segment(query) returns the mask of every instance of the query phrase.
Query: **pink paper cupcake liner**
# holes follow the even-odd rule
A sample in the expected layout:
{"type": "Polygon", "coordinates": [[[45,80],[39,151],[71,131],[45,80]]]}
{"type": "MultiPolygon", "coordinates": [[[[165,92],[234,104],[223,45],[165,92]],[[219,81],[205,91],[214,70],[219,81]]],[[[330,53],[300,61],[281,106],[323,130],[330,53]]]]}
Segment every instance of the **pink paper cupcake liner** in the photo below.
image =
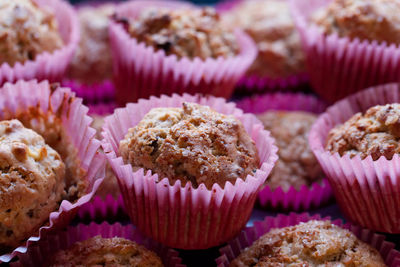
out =
{"type": "Polygon", "coordinates": [[[175,95],[169,97],[164,95],[159,98],[152,97],[148,100],[141,99],[137,104],[128,104],[126,108],[116,110],[113,115],[108,117],[103,128],[103,148],[110,163],[117,177],[127,211],[133,223],[147,235],[159,242],[171,247],[186,249],[203,249],[218,245],[235,236],[246,223],[250,216],[259,190],[265,181],[277,159],[277,149],[267,131],[264,130],[260,122],[252,114],[245,114],[232,103],[228,103],[222,98],[194,96],[184,94],[183,96],[175,95]],[[158,182],[158,175],[150,172],[144,173],[143,169],[133,172],[131,164],[125,164],[118,152],[119,142],[123,139],[129,128],[134,127],[150,109],[157,107],[180,107],[183,102],[192,102],[209,106],[218,112],[233,115],[242,122],[246,130],[255,142],[259,153],[261,165],[254,175],[247,175],[246,180],[238,179],[234,185],[228,181],[223,189],[216,183],[210,191],[202,183],[196,190],[188,183],[183,188],[179,180],[171,186],[167,177],[158,182]]]}
{"type": "Polygon", "coordinates": [[[6,82],[14,82],[20,79],[29,80],[31,79],[57,81],[61,80],[66,70],[79,41],[79,24],[74,10],[67,2],[60,0],[34,0],[40,6],[45,6],[53,11],[58,24],[60,34],[65,43],[63,47],[52,52],[53,53],[44,52],[39,55],[33,60],[26,61],[24,64],[17,63],[12,67],[7,63],[0,64],[0,86],[6,82]]]}
{"type": "Polygon", "coordinates": [[[391,103],[400,103],[400,87],[396,84],[389,85],[377,86],[351,96],[338,102],[321,115],[314,125],[309,136],[310,146],[317,158],[328,178],[339,206],[347,218],[360,225],[381,232],[400,233],[400,170],[399,165],[400,157],[397,153],[390,161],[383,156],[374,162],[370,156],[362,160],[359,155],[351,158],[347,155],[342,157],[337,153],[333,154],[325,150],[326,139],[329,132],[333,127],[346,121],[357,112],[365,112],[369,107],[391,103]]]}
{"type": "MultiPolygon", "coordinates": [[[[164,51],[154,51],[153,47],[148,47],[132,38],[120,24],[112,22],[110,26],[110,33],[113,61],[114,78],[116,89],[116,98],[118,103],[134,102],[141,98],[146,98],[152,95],[158,96],[162,94],[170,95],[174,93],[182,94],[186,92],[192,94],[198,93],[207,94],[228,98],[231,96],[235,85],[255,59],[257,52],[254,42],[242,30],[235,33],[241,52],[235,57],[202,60],[198,58],[191,60],[187,58],[178,59],[175,55],[166,56],[164,51]]],[[[153,6],[162,6],[170,8],[177,8],[183,6],[180,2],[146,1],[132,1],[118,6],[116,11],[119,16],[134,18],[145,8],[153,6]]]]}
{"type": "MultiPolygon", "coordinates": [[[[323,179],[321,183],[315,182],[309,187],[305,185],[298,190],[291,186],[287,192],[280,188],[273,190],[268,186],[265,186],[260,192],[258,198],[259,205],[263,208],[268,208],[288,210],[307,210],[326,204],[333,196],[331,188],[327,180],[323,179]]],[[[276,93],[272,94],[267,94],[250,98],[246,98],[238,102],[237,103],[237,107],[242,109],[244,112],[255,113],[262,113],[271,110],[300,111],[305,111],[317,114],[321,113],[325,110],[326,106],[321,100],[311,95],[307,95],[300,93],[276,93]]]]}
{"type": "Polygon", "coordinates": [[[112,81],[108,80],[94,84],[86,84],[73,80],[65,80],[62,82],[63,86],[71,88],[71,90],[75,92],[77,96],[83,98],[86,103],[91,104],[101,103],[108,102],[113,102],[115,95],[115,89],[112,81]]]}
{"type": "Polygon", "coordinates": [[[329,102],[333,102],[370,86],[399,81],[400,73],[400,48],[393,44],[390,44],[365,41],[361,41],[357,39],[351,40],[348,38],[340,38],[336,34],[326,35],[314,25],[310,25],[308,20],[311,14],[318,9],[329,4],[333,0],[310,0],[300,1],[292,0],[291,3],[296,25],[300,32],[302,40],[303,48],[306,54],[307,65],[311,83],[316,92],[325,100],[329,102]]]}
{"type": "Polygon", "coordinates": [[[95,130],[90,127],[91,119],[87,115],[88,108],[82,105],[82,100],[74,97],[74,95],[69,89],[65,88],[52,89],[47,80],[37,84],[36,80],[27,82],[25,81],[19,81],[15,84],[6,83],[0,91],[0,120],[5,118],[10,119],[17,113],[21,111],[28,110],[33,107],[38,107],[43,114],[50,113],[57,114],[56,116],[60,119],[65,131],[70,138],[71,144],[75,147],[78,152],[77,157],[80,161],[80,167],[87,172],[85,179],[89,182],[88,193],[73,203],[63,200],[58,210],[51,213],[49,217],[48,225],[40,228],[38,232],[27,240],[24,244],[17,248],[9,254],[0,255],[0,262],[9,262],[14,256],[22,254],[26,252],[28,246],[40,240],[43,234],[57,227],[62,227],[68,224],[76,213],[78,208],[89,201],[95,193],[104,178],[104,168],[105,160],[104,155],[99,153],[100,146],[100,142],[94,138],[95,134],[95,130]]]}
{"type": "Polygon", "coordinates": [[[142,245],[155,252],[161,259],[166,267],[184,267],[177,251],[164,247],[145,237],[136,229],[131,225],[121,225],[120,223],[110,224],[107,223],[97,224],[93,222],[88,225],[80,224],[68,227],[66,231],[61,231],[47,235],[33,246],[30,247],[26,254],[21,255],[18,262],[11,264],[11,266],[22,266],[26,267],[33,266],[46,266],[51,255],[54,255],[57,251],[66,249],[73,245],[74,243],[86,240],[95,236],[99,235],[105,238],[119,237],[134,241],[135,242],[142,245]]]}
{"type": "Polygon", "coordinates": [[[80,221],[88,220],[103,219],[111,218],[114,219],[118,219],[118,215],[122,212],[122,213],[126,213],[123,201],[122,194],[116,199],[111,195],[107,195],[105,199],[103,199],[99,196],[95,196],[91,201],[81,206],[78,211],[77,216],[80,221]]]}
{"type": "MultiPolygon", "coordinates": [[[[229,242],[227,246],[221,248],[220,250],[221,256],[216,259],[217,267],[228,267],[230,262],[239,256],[240,252],[251,245],[255,241],[273,228],[281,228],[294,225],[312,220],[330,220],[329,216],[321,219],[320,215],[316,215],[312,216],[307,213],[298,214],[294,213],[290,213],[289,215],[284,215],[280,214],[276,217],[266,217],[263,221],[255,222],[253,227],[249,227],[244,230],[234,239],[229,242]]],[[[361,228],[361,227],[349,224],[345,224],[340,220],[334,220],[332,223],[352,232],[361,240],[376,248],[381,255],[385,262],[390,267],[396,267],[400,265],[400,252],[394,249],[395,248],[395,244],[385,241],[385,236],[375,233],[370,230],[361,228]]]]}
{"type": "Polygon", "coordinates": [[[116,108],[116,104],[114,103],[101,103],[97,104],[90,104],[88,105],[89,109],[89,115],[93,114],[96,115],[103,115],[105,116],[113,113],[115,108],[116,108]]]}

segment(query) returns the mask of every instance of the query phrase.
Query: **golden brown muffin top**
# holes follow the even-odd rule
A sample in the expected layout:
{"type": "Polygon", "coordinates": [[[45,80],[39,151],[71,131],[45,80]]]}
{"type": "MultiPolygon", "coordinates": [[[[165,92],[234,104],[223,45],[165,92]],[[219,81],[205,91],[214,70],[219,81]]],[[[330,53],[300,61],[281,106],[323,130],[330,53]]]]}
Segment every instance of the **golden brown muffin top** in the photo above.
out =
{"type": "Polygon", "coordinates": [[[18,62],[23,63],[28,60],[34,60],[38,54],[45,52],[51,52],[62,47],[63,43],[57,27],[57,23],[53,14],[48,10],[41,8],[32,0],[0,0],[0,64],[7,63],[12,66],[18,62]]]}
{"type": "Polygon", "coordinates": [[[400,11],[400,1],[396,0],[334,0],[326,7],[319,10],[312,16],[311,20],[323,29],[326,34],[331,34],[335,33],[342,37],[348,37],[351,39],[358,38],[364,40],[383,42],[398,44],[400,43],[400,16],[398,15],[400,11]]]}
{"type": "Polygon", "coordinates": [[[11,248],[16,247],[19,243],[33,234],[42,224],[48,220],[49,214],[57,209],[62,197],[64,193],[64,185],[65,167],[60,156],[56,151],[46,144],[44,140],[40,135],[33,131],[24,127],[18,120],[0,121],[0,249],[7,247],[11,248]]]}
{"type": "Polygon", "coordinates": [[[112,68],[111,53],[109,43],[108,27],[110,19],[114,12],[114,5],[110,4],[105,4],[97,7],[91,7],[91,6],[80,8],[78,11],[78,16],[80,24],[81,37],[80,42],[70,67],[69,72],[69,76],[74,79],[87,83],[100,82],[112,77],[112,68]]]}
{"type": "Polygon", "coordinates": [[[55,267],[58,266],[108,266],[117,267],[121,266],[142,267],[148,267],[150,266],[159,267],[163,266],[160,258],[155,253],[132,241],[122,238],[117,237],[111,238],[103,238],[99,236],[94,237],[84,241],[75,243],[73,246],[66,250],[60,251],[54,256],[51,266],[55,267]]]}
{"type": "Polygon", "coordinates": [[[266,182],[273,190],[279,187],[286,191],[293,185],[297,190],[303,185],[311,185],[312,183],[321,179],[323,174],[322,170],[309,146],[308,140],[308,136],[310,129],[317,117],[316,115],[311,113],[298,111],[289,112],[279,111],[269,111],[257,116],[263,122],[265,129],[270,131],[272,136],[275,138],[278,151],[279,158],[266,182]]]}
{"type": "Polygon", "coordinates": [[[369,245],[357,239],[355,235],[349,231],[341,228],[328,221],[319,221],[314,220],[289,227],[273,229],[269,232],[261,237],[250,246],[243,251],[230,265],[232,267],[242,267],[246,266],[261,267],[291,266],[296,267],[307,266],[311,267],[328,266],[365,267],[375,267],[386,266],[378,251],[369,245]]]}
{"type": "Polygon", "coordinates": [[[334,153],[338,152],[341,156],[348,155],[351,157],[358,155],[363,159],[370,155],[374,161],[383,156],[390,160],[394,154],[400,154],[400,147],[399,143],[400,135],[400,104],[388,104],[383,106],[378,105],[370,108],[364,114],[358,113],[353,116],[343,124],[336,127],[331,130],[327,138],[326,150],[330,151],[334,153]]]}
{"type": "Polygon", "coordinates": [[[128,31],[132,37],[145,44],[152,47],[156,50],[163,50],[166,55],[176,55],[179,59],[184,57],[192,59],[196,57],[202,59],[223,57],[225,58],[235,56],[238,52],[238,46],[234,33],[223,27],[219,16],[213,8],[208,7],[200,9],[189,9],[185,8],[181,9],[171,10],[159,8],[151,8],[144,10],[138,19],[129,21],[128,31]]]}
{"type": "Polygon", "coordinates": [[[235,185],[236,178],[244,179],[250,174],[254,174],[260,163],[257,149],[254,142],[244,128],[241,122],[231,115],[224,115],[217,112],[208,107],[192,103],[183,103],[181,108],[155,108],[151,110],[144,117],[135,127],[131,128],[125,138],[120,142],[119,151],[126,163],[130,163],[135,168],[143,168],[159,175],[159,180],[167,176],[171,183],[180,180],[183,186],[189,181],[196,189],[202,182],[209,190],[216,182],[223,188],[228,181],[235,185]]]}
{"type": "Polygon", "coordinates": [[[242,29],[251,36],[256,43],[258,48],[258,56],[248,72],[250,74],[255,74],[259,76],[278,77],[284,77],[304,71],[304,57],[300,41],[300,37],[295,27],[289,8],[288,2],[283,0],[246,0],[237,5],[230,11],[224,13],[223,20],[228,27],[238,27],[242,29]]]}

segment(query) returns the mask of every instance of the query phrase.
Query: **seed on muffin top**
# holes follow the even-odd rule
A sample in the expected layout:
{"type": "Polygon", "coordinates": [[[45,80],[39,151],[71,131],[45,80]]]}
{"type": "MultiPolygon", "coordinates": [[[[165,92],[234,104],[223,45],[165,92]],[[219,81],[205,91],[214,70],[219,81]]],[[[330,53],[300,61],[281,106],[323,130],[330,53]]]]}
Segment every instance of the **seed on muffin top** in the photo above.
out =
{"type": "Polygon", "coordinates": [[[0,0],[0,64],[7,63],[12,66],[17,62],[22,63],[29,60],[34,60],[36,56],[44,52],[51,52],[63,46],[63,41],[58,31],[57,22],[53,14],[49,11],[40,7],[32,0],[0,0]]]}
{"type": "Polygon", "coordinates": [[[170,10],[161,8],[153,8],[145,9],[137,19],[128,20],[122,19],[123,22],[128,22],[127,27],[129,34],[139,42],[142,42],[149,46],[153,47],[156,51],[163,50],[166,55],[175,55],[179,58],[185,57],[190,59],[197,58],[204,60],[208,58],[228,57],[235,56],[238,52],[238,45],[234,33],[223,27],[219,16],[213,8],[208,7],[200,9],[193,9],[183,8],[174,10],[170,10]]]}
{"type": "Polygon", "coordinates": [[[235,185],[236,179],[246,179],[247,175],[254,174],[260,163],[257,149],[254,142],[248,134],[240,121],[233,116],[220,114],[209,107],[191,103],[183,103],[181,108],[155,108],[149,111],[135,127],[131,128],[125,138],[120,142],[119,151],[125,162],[130,164],[135,168],[144,168],[158,174],[160,180],[166,177],[173,183],[179,179],[184,186],[188,181],[195,188],[203,183],[210,190],[214,184],[218,184],[223,188],[228,181],[235,185]]]}
{"type": "Polygon", "coordinates": [[[347,155],[351,157],[358,155],[363,159],[369,156],[374,160],[378,159],[382,156],[389,160],[396,154],[400,154],[400,104],[388,104],[386,105],[379,105],[372,107],[365,112],[365,114],[359,113],[356,114],[343,124],[336,127],[331,130],[327,138],[326,149],[333,153],[338,153],[342,156],[347,155]]]}

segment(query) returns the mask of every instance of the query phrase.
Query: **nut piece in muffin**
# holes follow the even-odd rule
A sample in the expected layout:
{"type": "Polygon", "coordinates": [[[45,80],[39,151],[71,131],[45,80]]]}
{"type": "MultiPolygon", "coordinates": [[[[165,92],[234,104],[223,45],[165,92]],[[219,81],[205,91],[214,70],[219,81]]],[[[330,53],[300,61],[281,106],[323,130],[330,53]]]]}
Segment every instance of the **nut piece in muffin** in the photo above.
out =
{"type": "Polygon", "coordinates": [[[278,152],[279,158],[266,182],[266,184],[273,189],[280,187],[286,192],[292,186],[298,190],[303,185],[309,186],[314,182],[320,181],[323,176],[322,170],[309,146],[308,139],[308,135],[312,125],[316,119],[316,115],[311,113],[298,111],[289,112],[279,111],[269,111],[257,116],[263,123],[266,130],[269,130],[274,138],[279,149],[278,152]]]}
{"type": "Polygon", "coordinates": [[[339,153],[340,156],[348,155],[351,157],[358,155],[363,159],[370,155],[374,161],[383,156],[390,161],[394,154],[400,154],[400,104],[388,104],[386,105],[380,105],[369,108],[364,114],[360,113],[356,114],[343,124],[336,127],[331,130],[327,138],[326,149],[333,153],[339,153]]]}
{"type": "Polygon", "coordinates": [[[255,61],[248,71],[248,75],[266,76],[274,78],[286,77],[304,71],[304,55],[301,46],[300,37],[295,27],[289,8],[288,2],[284,0],[248,0],[242,1],[230,10],[224,13],[223,18],[224,24],[232,28],[242,28],[245,32],[251,36],[256,43],[258,48],[258,55],[255,61]]]}
{"type": "Polygon", "coordinates": [[[134,168],[144,168],[158,174],[160,180],[167,177],[172,184],[179,179],[183,187],[188,182],[196,188],[203,183],[210,190],[214,184],[218,184],[224,189],[226,181],[234,184],[237,178],[245,180],[248,174],[254,174],[260,163],[257,149],[254,142],[244,128],[241,122],[234,117],[221,114],[208,107],[192,103],[183,103],[181,108],[155,108],[151,110],[144,117],[135,127],[131,128],[125,138],[120,142],[119,151],[125,162],[131,164],[134,168]]]}
{"type": "Polygon", "coordinates": [[[191,59],[197,57],[203,60],[209,58],[228,57],[235,56],[238,52],[238,45],[234,33],[223,27],[219,16],[213,8],[208,7],[200,9],[188,9],[186,8],[171,10],[160,8],[159,9],[153,8],[145,9],[139,17],[135,20],[119,19],[127,24],[128,33],[139,42],[143,42],[148,46],[153,47],[156,51],[163,50],[166,55],[175,55],[179,58],[185,57],[191,59]]]}
{"type": "Polygon", "coordinates": [[[11,66],[18,62],[22,64],[26,61],[35,59],[37,55],[46,52],[50,53],[63,46],[63,41],[58,31],[57,22],[53,14],[49,11],[39,7],[33,0],[0,0],[0,64],[7,63],[11,66]]]}
{"type": "Polygon", "coordinates": [[[64,193],[64,185],[65,167],[60,156],[56,151],[46,144],[43,138],[38,134],[32,130],[25,128],[18,120],[0,121],[0,247],[2,251],[13,249],[33,234],[44,224],[48,221],[49,214],[57,209],[62,199],[64,193]]]}
{"type": "Polygon", "coordinates": [[[99,236],[94,237],[84,241],[76,243],[68,249],[60,251],[55,254],[50,265],[51,267],[61,266],[66,267],[71,266],[121,266],[144,267],[150,266],[159,267],[163,266],[160,258],[155,253],[132,241],[122,238],[117,237],[111,238],[103,238],[99,236]]]}
{"type": "Polygon", "coordinates": [[[261,237],[241,253],[238,258],[231,262],[230,266],[234,267],[255,266],[253,267],[282,266],[308,266],[312,267],[323,266],[346,266],[373,267],[386,266],[383,260],[377,250],[369,245],[361,241],[352,233],[335,225],[328,221],[317,221],[313,220],[308,222],[289,227],[273,229],[269,232],[261,237]]]}
{"type": "Polygon", "coordinates": [[[348,37],[351,39],[358,38],[364,40],[400,44],[400,16],[398,15],[400,11],[400,1],[386,0],[334,0],[327,6],[316,11],[311,17],[311,21],[323,29],[325,34],[332,34],[336,33],[340,37],[348,37]]]}
{"type": "Polygon", "coordinates": [[[110,19],[114,12],[114,5],[110,4],[105,4],[97,7],[91,7],[91,6],[80,8],[78,11],[78,15],[80,24],[81,38],[78,48],[72,61],[69,70],[69,77],[76,80],[90,84],[103,81],[112,77],[112,64],[109,43],[108,27],[110,19]]]}

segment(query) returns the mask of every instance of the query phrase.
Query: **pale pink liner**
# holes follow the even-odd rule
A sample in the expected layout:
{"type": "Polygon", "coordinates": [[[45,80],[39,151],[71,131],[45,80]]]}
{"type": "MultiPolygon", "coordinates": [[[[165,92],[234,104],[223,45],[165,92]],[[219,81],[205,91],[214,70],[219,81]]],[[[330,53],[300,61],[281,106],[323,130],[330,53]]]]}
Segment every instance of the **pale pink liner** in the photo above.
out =
{"type": "Polygon", "coordinates": [[[82,105],[82,100],[74,97],[74,95],[68,88],[60,88],[52,92],[47,81],[38,83],[34,80],[28,82],[20,80],[15,84],[6,83],[0,91],[0,121],[4,116],[6,110],[7,114],[29,109],[29,107],[35,107],[39,106],[44,113],[51,112],[62,112],[60,116],[63,126],[70,138],[70,142],[74,145],[78,152],[77,157],[80,159],[81,167],[88,172],[86,178],[89,182],[89,186],[88,193],[80,198],[74,203],[64,200],[61,204],[58,211],[52,212],[49,217],[49,226],[44,226],[39,229],[39,236],[33,236],[29,238],[25,245],[17,248],[10,254],[5,254],[0,256],[0,262],[8,262],[15,256],[26,252],[28,246],[39,240],[44,233],[55,227],[61,227],[67,225],[77,212],[78,207],[89,201],[95,193],[104,178],[104,168],[105,162],[104,155],[99,154],[100,142],[94,138],[96,131],[90,127],[92,119],[87,116],[88,108],[82,105]]]}
{"type": "MultiPolygon", "coordinates": [[[[229,241],[228,245],[220,249],[221,256],[216,259],[217,267],[228,267],[230,262],[234,259],[239,256],[240,252],[250,245],[260,237],[271,230],[273,228],[281,228],[294,225],[312,220],[330,220],[330,217],[321,218],[320,215],[316,215],[312,216],[307,213],[298,214],[294,213],[290,213],[289,215],[284,215],[280,214],[275,217],[267,217],[262,221],[255,222],[253,227],[249,227],[245,229],[233,240],[229,241]]],[[[336,220],[331,222],[340,227],[348,230],[352,232],[361,240],[375,247],[381,255],[385,262],[390,267],[396,267],[400,265],[400,252],[394,249],[396,245],[385,240],[385,236],[377,234],[370,230],[361,228],[361,227],[349,224],[345,224],[340,220],[336,220]]]]}
{"type": "Polygon", "coordinates": [[[115,99],[115,88],[111,80],[107,80],[101,82],[93,84],[84,84],[74,80],[68,80],[64,79],[62,83],[63,86],[71,88],[71,90],[75,92],[77,96],[83,98],[88,104],[108,101],[115,99]]]}
{"type": "Polygon", "coordinates": [[[45,266],[50,257],[60,250],[66,249],[73,245],[74,243],[86,240],[95,236],[99,235],[106,238],[120,237],[131,240],[146,247],[155,252],[161,259],[166,267],[184,267],[185,265],[181,264],[182,260],[179,256],[179,253],[175,250],[167,248],[145,237],[136,229],[131,225],[121,225],[120,223],[110,224],[104,222],[101,224],[97,224],[93,222],[88,225],[82,224],[68,227],[66,231],[60,231],[53,233],[47,235],[35,245],[30,247],[27,253],[21,256],[18,262],[11,264],[11,266],[22,266],[26,267],[31,266],[45,266]]]}
{"type": "Polygon", "coordinates": [[[148,100],[141,99],[137,104],[128,104],[126,108],[116,109],[113,115],[107,117],[103,129],[103,148],[110,163],[118,179],[126,209],[133,223],[147,235],[159,242],[171,247],[187,249],[203,249],[218,245],[235,236],[246,223],[250,216],[259,190],[267,178],[277,158],[277,149],[268,132],[264,130],[262,125],[252,114],[245,114],[232,103],[228,103],[222,98],[194,96],[186,94],[182,96],[174,94],[171,98],[164,95],[159,98],[152,97],[148,100]],[[144,173],[143,168],[133,173],[131,164],[124,164],[118,152],[119,143],[129,129],[137,124],[149,110],[155,107],[181,107],[182,102],[193,102],[209,106],[222,114],[230,114],[241,120],[245,128],[255,142],[258,149],[261,165],[254,175],[248,175],[245,182],[239,178],[233,186],[229,181],[223,189],[216,183],[210,191],[202,184],[195,190],[189,183],[182,187],[180,181],[171,186],[167,177],[158,182],[158,175],[150,172],[144,173]]]}
{"type": "Polygon", "coordinates": [[[14,82],[20,79],[28,80],[33,79],[41,80],[60,81],[64,75],[70,61],[79,41],[79,24],[74,9],[67,3],[61,0],[34,0],[38,5],[47,7],[53,11],[57,20],[60,34],[65,43],[63,47],[51,53],[45,52],[40,54],[33,60],[26,61],[24,64],[17,63],[12,67],[7,63],[0,64],[0,86],[6,82],[14,82]]]}
{"type": "MultiPolygon", "coordinates": [[[[254,42],[242,30],[235,33],[241,52],[236,56],[225,59],[221,57],[215,59],[209,58],[205,60],[198,58],[191,60],[185,58],[179,59],[174,55],[166,56],[163,50],[155,52],[153,48],[141,43],[137,43],[136,39],[130,37],[122,25],[111,21],[110,28],[110,35],[113,59],[114,80],[116,88],[116,98],[118,103],[134,102],[141,98],[146,98],[152,95],[156,95],[178,93],[188,93],[193,94],[197,93],[208,94],[227,98],[231,96],[235,85],[255,59],[257,52],[254,42]]],[[[166,6],[170,8],[182,7],[182,3],[175,3],[159,1],[132,1],[118,5],[116,13],[121,16],[135,17],[142,9],[153,6],[166,6]]]]}
{"type": "MultiPolygon", "coordinates": [[[[312,208],[318,207],[328,202],[332,197],[332,191],[328,182],[325,178],[321,183],[314,183],[309,187],[305,185],[298,190],[291,186],[286,192],[280,187],[274,190],[272,190],[269,186],[265,186],[260,192],[258,196],[258,203],[263,208],[268,208],[288,210],[308,210],[312,208]]],[[[236,106],[245,112],[254,113],[262,113],[268,110],[303,111],[311,112],[317,114],[322,113],[327,105],[317,98],[311,95],[307,95],[300,93],[276,93],[272,94],[267,94],[244,99],[238,102],[236,106]]]]}
{"type": "Polygon", "coordinates": [[[363,160],[358,156],[351,158],[347,155],[342,157],[338,153],[332,154],[324,149],[328,133],[333,127],[346,121],[357,112],[364,112],[371,106],[400,102],[400,90],[398,84],[390,84],[370,88],[338,102],[321,115],[314,125],[309,136],[310,146],[317,158],[328,178],[340,208],[347,218],[360,225],[381,232],[400,233],[400,157],[397,153],[391,161],[382,156],[376,162],[369,156],[363,160]]]}
{"type": "Polygon", "coordinates": [[[393,44],[389,45],[384,42],[380,44],[375,41],[371,42],[367,41],[361,41],[357,39],[351,40],[348,38],[339,38],[337,34],[325,35],[314,25],[310,25],[308,21],[309,16],[316,10],[329,4],[332,0],[305,0],[303,1],[291,0],[292,11],[296,25],[300,31],[303,48],[306,54],[307,65],[311,83],[316,92],[325,100],[329,102],[333,102],[370,86],[399,81],[400,73],[400,48],[393,44]]]}

